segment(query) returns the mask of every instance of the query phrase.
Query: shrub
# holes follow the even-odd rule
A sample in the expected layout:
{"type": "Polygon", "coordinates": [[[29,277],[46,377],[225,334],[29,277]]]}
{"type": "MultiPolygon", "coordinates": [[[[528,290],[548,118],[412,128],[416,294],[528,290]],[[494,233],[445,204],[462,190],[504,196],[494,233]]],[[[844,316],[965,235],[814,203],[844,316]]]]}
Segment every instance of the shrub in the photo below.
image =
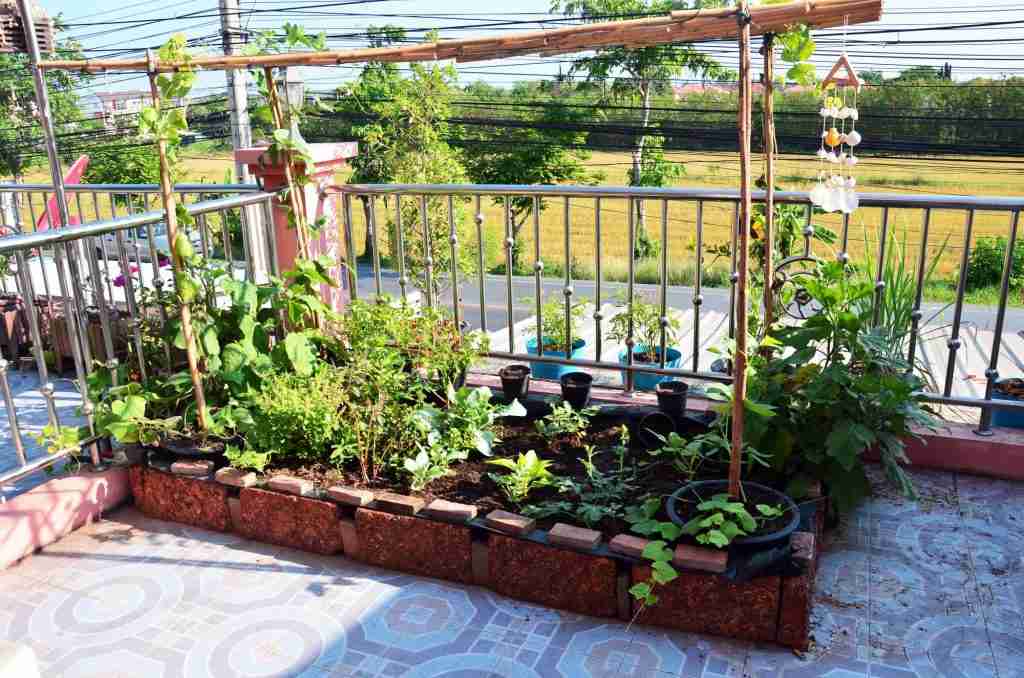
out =
{"type": "MultiPolygon", "coordinates": [[[[970,253],[967,270],[966,289],[971,290],[997,285],[1001,282],[1004,261],[1006,253],[1007,240],[1004,236],[979,238],[970,253]]],[[[1011,285],[1016,288],[1021,286],[1021,277],[1024,273],[1024,246],[1019,241],[1015,246],[1012,259],[1011,280],[1011,285]]]]}
{"type": "MultiPolygon", "coordinates": [[[[121,148],[116,152],[101,150],[91,156],[90,163],[83,177],[83,183],[106,184],[154,184],[160,181],[159,155],[151,143],[139,142],[138,146],[130,145],[126,148],[121,148]]],[[[127,200],[127,194],[114,195],[116,200],[123,205],[127,200]]]]}
{"type": "Polygon", "coordinates": [[[254,422],[253,432],[247,438],[253,449],[261,453],[269,453],[277,461],[286,456],[301,462],[327,461],[345,449],[349,423],[345,421],[344,408],[350,397],[349,389],[335,368],[324,366],[308,377],[292,373],[274,375],[266,380],[260,394],[256,397],[252,413],[254,422]]]}

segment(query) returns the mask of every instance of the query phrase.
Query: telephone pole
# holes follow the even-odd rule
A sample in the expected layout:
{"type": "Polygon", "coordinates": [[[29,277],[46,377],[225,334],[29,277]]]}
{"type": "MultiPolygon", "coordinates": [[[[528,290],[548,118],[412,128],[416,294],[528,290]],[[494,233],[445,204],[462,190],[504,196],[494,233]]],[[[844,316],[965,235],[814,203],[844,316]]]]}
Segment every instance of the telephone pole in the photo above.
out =
{"type": "MultiPolygon", "coordinates": [[[[248,109],[247,72],[243,69],[226,69],[228,103],[230,114],[233,150],[251,147],[253,143],[248,109]]],[[[246,230],[252,274],[257,282],[265,282],[271,270],[270,253],[266,244],[267,229],[273,229],[272,223],[266,223],[257,206],[242,207],[242,228],[246,230]]],[[[225,55],[236,54],[242,43],[239,4],[239,0],[219,0],[219,10],[221,18],[223,51],[225,55]]],[[[252,180],[247,164],[235,162],[235,179],[240,183],[250,184],[252,180]]]]}
{"type": "MultiPolygon", "coordinates": [[[[233,147],[235,150],[251,147],[252,141],[248,104],[246,73],[244,69],[225,71],[227,79],[229,109],[231,114],[231,126],[233,147]]],[[[221,18],[223,50],[225,55],[236,54],[241,43],[239,4],[238,0],[219,0],[219,9],[221,18]]],[[[244,164],[236,163],[236,179],[241,183],[249,183],[250,179],[248,169],[244,164]]]]}

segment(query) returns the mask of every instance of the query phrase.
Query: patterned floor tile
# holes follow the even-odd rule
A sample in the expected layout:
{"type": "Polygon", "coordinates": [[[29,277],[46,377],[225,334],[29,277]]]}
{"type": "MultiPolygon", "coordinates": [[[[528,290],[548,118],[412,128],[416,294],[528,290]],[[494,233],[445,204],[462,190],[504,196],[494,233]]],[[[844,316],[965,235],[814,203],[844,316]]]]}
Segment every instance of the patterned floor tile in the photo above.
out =
{"type": "Polygon", "coordinates": [[[594,619],[503,598],[492,592],[375,569],[340,558],[326,558],[151,519],[129,508],[76,532],[0,575],[0,637],[27,643],[35,650],[48,677],[142,675],[159,677],[271,675],[316,677],[535,678],[732,678],[920,678],[1024,676],[1024,529],[1024,485],[948,474],[914,472],[921,499],[914,502],[882,492],[850,514],[825,539],[826,550],[820,562],[812,614],[814,649],[800,657],[785,649],[594,619]]]}

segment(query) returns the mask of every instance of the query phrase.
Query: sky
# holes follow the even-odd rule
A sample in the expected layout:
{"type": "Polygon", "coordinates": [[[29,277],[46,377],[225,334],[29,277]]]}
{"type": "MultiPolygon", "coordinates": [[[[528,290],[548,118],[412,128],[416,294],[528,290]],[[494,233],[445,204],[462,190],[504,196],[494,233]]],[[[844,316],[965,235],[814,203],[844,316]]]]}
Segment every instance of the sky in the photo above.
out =
{"type": "MultiPolygon", "coordinates": [[[[1024,1],[992,0],[886,0],[882,21],[866,25],[818,32],[818,49],[813,61],[823,76],[844,47],[858,70],[881,70],[891,76],[910,66],[952,64],[954,79],[963,80],[982,76],[995,78],[1024,74],[1024,1]],[[952,29],[947,27],[1007,21],[998,26],[952,29]]],[[[365,42],[345,36],[365,30],[368,25],[396,24],[411,29],[442,28],[441,37],[467,37],[543,28],[537,21],[554,18],[549,0],[502,0],[499,11],[478,0],[372,0],[365,2],[330,0],[240,0],[243,29],[266,30],[292,21],[312,32],[326,31],[331,48],[360,47],[365,42]],[[487,28],[487,24],[515,21],[516,25],[487,28]]],[[[203,49],[215,53],[220,25],[216,12],[217,0],[64,0],[37,0],[53,16],[61,14],[70,35],[80,40],[90,56],[119,56],[110,50],[156,47],[172,33],[182,32],[191,38],[207,38],[214,45],[203,49]]],[[[509,85],[517,81],[550,77],[569,67],[570,57],[555,58],[523,57],[501,61],[459,65],[460,81],[484,80],[496,85],[509,85]]],[[[358,66],[302,69],[310,90],[331,90],[358,72],[358,66]]],[[[89,104],[89,91],[140,89],[146,85],[143,79],[114,74],[99,77],[81,92],[89,104]]],[[[225,88],[223,73],[202,74],[194,95],[219,94],[225,88]]],[[[710,43],[702,47],[735,68],[736,52],[733,43],[710,43]]]]}

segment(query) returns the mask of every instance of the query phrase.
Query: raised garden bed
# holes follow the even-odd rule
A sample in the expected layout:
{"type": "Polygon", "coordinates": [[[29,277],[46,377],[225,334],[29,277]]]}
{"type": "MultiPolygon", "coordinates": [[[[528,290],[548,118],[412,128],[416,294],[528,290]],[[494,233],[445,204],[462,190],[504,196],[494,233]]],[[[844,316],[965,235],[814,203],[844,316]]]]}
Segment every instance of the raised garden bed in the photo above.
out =
{"type": "MultiPolygon", "coordinates": [[[[753,577],[744,555],[696,545],[679,545],[673,564],[681,576],[659,589],[659,603],[642,607],[628,593],[633,584],[650,580],[650,562],[640,556],[648,541],[629,532],[629,525],[618,519],[599,520],[590,531],[561,515],[534,519],[520,514],[489,476],[495,467],[474,460],[452,466],[452,474],[417,492],[383,483],[367,487],[354,475],[315,466],[270,469],[261,476],[186,458],[175,464],[163,453],[152,456],[158,466],[135,466],[130,473],[137,506],[150,516],[239,534],[257,540],[326,555],[342,554],[360,562],[418,575],[483,586],[510,597],[582,614],[628,620],[689,631],[778,643],[801,650],[808,646],[810,602],[823,513],[813,501],[801,504],[801,527],[789,540],[795,552],[753,577]]],[[[507,423],[501,456],[540,447],[528,421],[507,423]]],[[[577,447],[544,452],[561,476],[583,482],[585,473],[577,447]]],[[[625,410],[612,408],[597,417],[587,440],[591,444],[610,444],[625,410]]],[[[643,489],[667,494],[678,487],[678,480],[645,477],[643,489]]],[[[531,495],[531,505],[557,495],[554,490],[542,489],[531,495]]],[[[604,454],[593,461],[606,470],[616,461],[604,454]]],[[[691,425],[699,430],[705,416],[691,413],[691,425]]]]}

